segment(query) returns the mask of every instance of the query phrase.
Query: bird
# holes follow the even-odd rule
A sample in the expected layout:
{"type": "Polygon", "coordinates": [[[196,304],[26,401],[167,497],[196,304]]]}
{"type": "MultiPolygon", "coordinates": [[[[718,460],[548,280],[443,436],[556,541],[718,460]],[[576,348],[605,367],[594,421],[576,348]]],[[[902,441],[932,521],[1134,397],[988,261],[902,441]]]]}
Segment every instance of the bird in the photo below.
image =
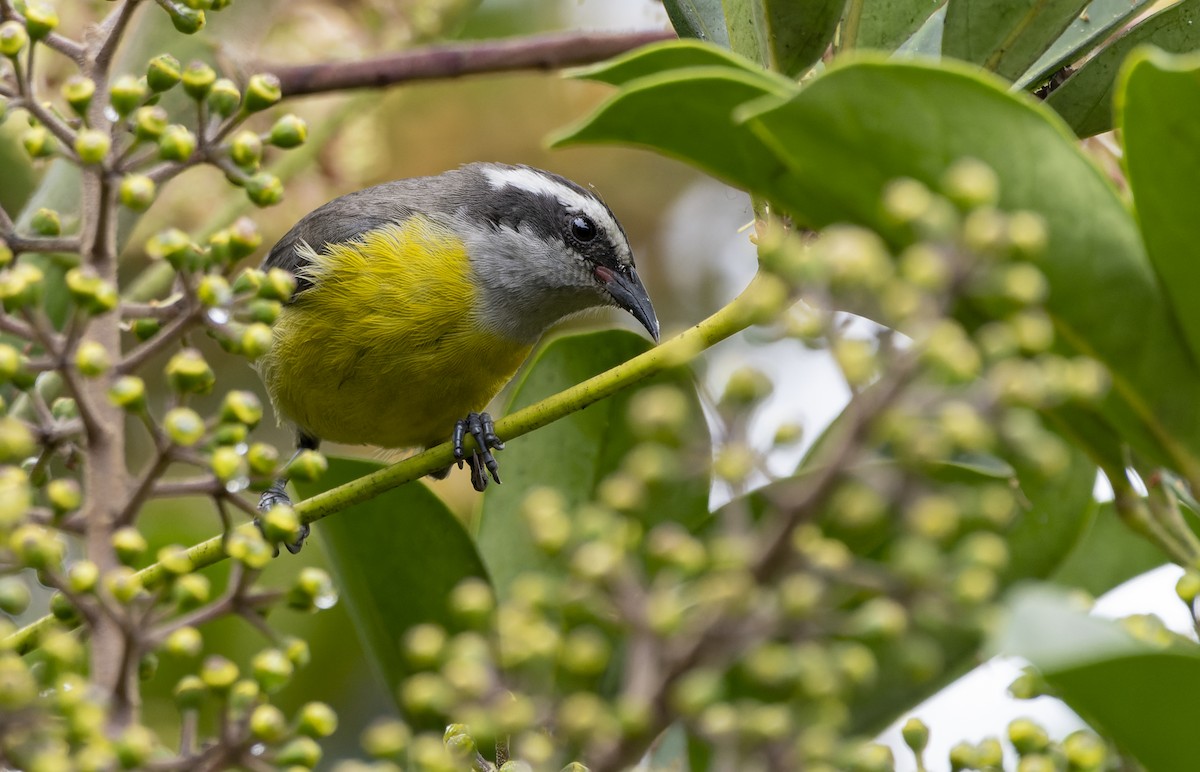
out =
{"type": "MultiPolygon", "coordinates": [[[[483,492],[490,478],[501,482],[493,451],[504,448],[485,407],[515,374],[544,333],[561,320],[595,307],[614,306],[629,312],[657,343],[660,326],[626,235],[613,212],[594,191],[551,172],[525,165],[476,161],[434,176],[399,179],[340,196],[304,216],[271,248],[262,269],[283,268],[295,278],[295,290],[275,321],[273,346],[255,363],[278,419],[295,427],[297,454],[325,441],[390,448],[426,448],[452,439],[457,465],[469,464],[473,488],[483,492]],[[473,435],[477,448],[467,455],[463,440],[473,435]]],[[[261,495],[259,511],[290,502],[282,477],[261,495]]],[[[298,552],[309,532],[304,525],[289,551],[298,552]]]]}

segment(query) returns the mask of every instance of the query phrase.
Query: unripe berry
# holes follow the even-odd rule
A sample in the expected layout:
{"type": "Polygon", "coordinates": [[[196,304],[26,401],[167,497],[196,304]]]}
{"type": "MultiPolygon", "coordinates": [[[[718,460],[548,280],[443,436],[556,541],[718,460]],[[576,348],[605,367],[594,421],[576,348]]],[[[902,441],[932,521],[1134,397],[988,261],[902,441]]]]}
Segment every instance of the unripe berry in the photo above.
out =
{"type": "Polygon", "coordinates": [[[18,56],[28,43],[28,34],[23,26],[17,21],[11,20],[0,24],[0,54],[13,59],[18,56]]]}
{"type": "Polygon", "coordinates": [[[172,389],[180,393],[208,394],[215,383],[215,374],[201,353],[195,349],[182,349],[168,361],[165,370],[168,382],[172,389]]]}
{"type": "Polygon", "coordinates": [[[283,652],[277,649],[271,648],[260,652],[251,660],[255,679],[263,690],[268,693],[277,691],[288,683],[294,671],[292,663],[283,652]]]}
{"type": "Polygon", "coordinates": [[[196,149],[196,137],[185,126],[178,124],[171,124],[166,127],[159,138],[158,147],[160,158],[171,161],[184,162],[190,159],[196,149]]]}
{"type": "Polygon", "coordinates": [[[0,611],[12,615],[17,615],[23,613],[31,601],[31,593],[24,580],[15,576],[0,577],[0,611]]]}
{"type": "Polygon", "coordinates": [[[78,560],[68,568],[67,575],[68,586],[74,593],[83,594],[94,592],[99,580],[99,568],[95,563],[89,560],[78,560]]]}
{"type": "Polygon", "coordinates": [[[203,438],[206,430],[203,419],[193,409],[182,407],[176,407],[167,412],[163,419],[163,427],[169,439],[176,444],[186,447],[194,446],[203,438]]]}
{"type": "Polygon", "coordinates": [[[21,140],[24,148],[31,158],[45,158],[54,155],[57,146],[56,141],[49,131],[44,126],[38,125],[29,128],[22,135],[21,140]]]}
{"type": "Polygon", "coordinates": [[[181,711],[198,709],[202,703],[207,691],[205,682],[195,675],[183,676],[174,688],[173,693],[176,704],[181,711]]]}
{"type": "Polygon", "coordinates": [[[59,19],[56,9],[48,3],[41,0],[29,0],[24,9],[26,30],[32,40],[40,40],[58,27],[59,19]]]}
{"type": "Polygon", "coordinates": [[[9,416],[0,417],[0,461],[7,462],[23,462],[35,453],[37,446],[36,439],[28,426],[22,420],[9,416]]]}
{"type": "Polygon", "coordinates": [[[262,158],[263,144],[257,133],[247,130],[242,130],[233,136],[229,145],[229,152],[231,160],[240,167],[247,169],[256,169],[262,158]]]}
{"type": "Polygon", "coordinates": [[[278,177],[268,172],[261,172],[252,176],[245,181],[245,189],[250,200],[258,207],[267,207],[277,204],[283,199],[283,186],[278,177]]]}
{"type": "Polygon", "coordinates": [[[285,149],[295,148],[303,144],[307,140],[308,127],[304,120],[293,114],[288,114],[279,118],[272,127],[268,136],[268,142],[277,147],[285,149]]]}
{"type": "Polygon", "coordinates": [[[78,481],[68,478],[59,478],[49,482],[46,487],[46,497],[51,506],[58,515],[78,508],[82,501],[82,493],[78,481]]]}
{"type": "Polygon", "coordinates": [[[195,627],[185,626],[174,630],[164,641],[164,649],[173,656],[181,658],[193,658],[199,655],[203,647],[203,639],[201,634],[195,627]]]}
{"type": "Polygon", "coordinates": [[[61,89],[62,96],[76,113],[81,116],[86,113],[95,92],[95,83],[91,79],[76,74],[69,77],[64,83],[61,89]]]}
{"type": "Polygon", "coordinates": [[[107,133],[98,129],[81,129],[76,136],[74,147],[76,153],[84,164],[99,164],[103,162],[111,146],[111,141],[107,133]]]}
{"type": "Polygon", "coordinates": [[[230,79],[220,78],[213,83],[207,97],[208,104],[213,113],[222,117],[228,117],[236,111],[241,101],[241,95],[236,85],[230,79]]]}
{"type": "Polygon", "coordinates": [[[246,455],[246,459],[253,474],[264,476],[273,475],[279,460],[278,450],[273,446],[262,443],[255,443],[248,448],[246,455]]]}
{"type": "Polygon", "coordinates": [[[190,573],[177,578],[171,587],[172,600],[184,611],[194,609],[208,602],[211,595],[211,585],[207,577],[199,574],[190,573]]]}
{"type": "Polygon", "coordinates": [[[49,208],[39,208],[34,214],[31,220],[31,227],[37,235],[46,236],[55,236],[60,235],[62,231],[61,218],[58,212],[49,208]]]}
{"type": "Polygon", "coordinates": [[[151,730],[144,726],[135,724],[126,728],[117,739],[114,747],[118,760],[123,768],[128,769],[142,768],[146,762],[154,752],[157,745],[157,738],[151,730]]]}
{"type": "Polygon", "coordinates": [[[237,666],[229,660],[219,655],[210,655],[203,663],[200,673],[200,677],[206,686],[214,691],[219,692],[227,691],[237,679],[239,674],[237,666]]]}
{"type": "Polygon", "coordinates": [[[144,409],[146,390],[144,381],[139,377],[131,375],[122,376],[112,383],[108,391],[108,397],[111,402],[126,411],[135,412],[144,409]]]}
{"type": "Polygon", "coordinates": [[[313,567],[305,567],[299,574],[296,581],[287,594],[287,602],[290,607],[300,610],[329,609],[337,601],[337,594],[332,581],[328,573],[321,569],[313,567]]]}
{"type": "Polygon", "coordinates": [[[197,298],[205,307],[214,308],[228,305],[232,302],[233,294],[228,282],[224,277],[217,274],[208,274],[202,278],[197,289],[197,298]]]}
{"type": "Polygon", "coordinates": [[[281,748],[276,755],[274,762],[281,766],[295,766],[310,770],[318,765],[322,756],[321,748],[314,740],[308,737],[301,736],[294,739],[281,748]]]}
{"type": "Polygon", "coordinates": [[[127,566],[118,566],[104,573],[103,579],[105,588],[112,597],[120,603],[129,604],[145,592],[141,580],[133,569],[127,566]]]}
{"type": "Polygon", "coordinates": [[[193,562],[184,546],[172,543],[161,548],[156,552],[156,561],[163,569],[166,574],[172,577],[178,577],[190,573],[194,568],[193,562]]]}
{"type": "Polygon", "coordinates": [[[96,377],[103,374],[109,370],[112,363],[108,350],[101,344],[95,341],[83,341],[77,346],[74,362],[77,370],[86,377],[96,377]]]}
{"type": "Polygon", "coordinates": [[[295,456],[286,468],[285,474],[290,479],[309,482],[319,479],[328,469],[328,462],[324,455],[314,450],[303,450],[295,456]]]}
{"type": "Polygon", "coordinates": [[[280,100],[282,95],[280,83],[277,77],[271,74],[256,74],[251,77],[247,85],[245,97],[245,109],[249,112],[257,112],[265,109],[273,105],[280,100]]]}
{"type": "Polygon", "coordinates": [[[143,212],[153,203],[156,195],[156,184],[149,176],[138,174],[128,174],[122,180],[119,187],[119,199],[121,204],[134,211],[143,212]]]}
{"type": "Polygon", "coordinates": [[[331,735],[336,731],[338,723],[336,713],[326,704],[322,702],[309,702],[302,707],[297,718],[297,731],[302,734],[314,738],[323,738],[331,735]]]}
{"type": "Polygon", "coordinates": [[[102,279],[89,267],[76,267],[69,270],[65,276],[67,288],[76,303],[89,313],[98,315],[114,309],[119,302],[119,295],[113,286],[102,279]]]}
{"type": "Polygon", "coordinates": [[[139,107],[135,112],[133,118],[135,137],[140,141],[157,141],[169,125],[169,116],[163,108],[157,105],[139,107]]]}
{"type": "Polygon", "coordinates": [[[919,718],[909,718],[902,728],[902,736],[906,745],[916,754],[921,754],[928,745],[929,737],[929,729],[919,718]]]}
{"type": "Polygon", "coordinates": [[[193,34],[204,28],[206,21],[204,10],[193,9],[174,3],[168,3],[163,6],[167,11],[176,30],[183,34],[193,34]]]}
{"type": "Polygon", "coordinates": [[[110,103],[116,112],[123,117],[128,115],[141,105],[146,98],[148,89],[138,78],[130,75],[122,75],[114,80],[109,89],[109,97],[110,103]]]}
{"type": "Polygon", "coordinates": [[[144,536],[135,527],[127,526],[114,531],[111,542],[118,559],[123,563],[129,565],[136,563],[146,551],[148,544],[144,536]]]}
{"type": "Polygon", "coordinates": [[[395,719],[381,719],[370,725],[363,733],[361,740],[361,744],[365,752],[373,758],[398,762],[403,760],[412,738],[411,731],[405,723],[395,719]]]}
{"type": "Polygon", "coordinates": [[[300,532],[300,521],[294,510],[290,507],[285,505],[276,505],[261,516],[259,522],[265,538],[272,543],[294,543],[300,532]]]}
{"type": "Polygon", "coordinates": [[[971,158],[963,158],[948,168],[941,180],[942,190],[950,200],[965,210],[996,204],[999,196],[999,179],[994,170],[984,162],[971,158]]]}
{"type": "Polygon", "coordinates": [[[286,737],[288,729],[286,717],[277,707],[269,704],[264,704],[256,707],[251,714],[249,721],[249,727],[251,732],[256,739],[272,744],[278,742],[286,737]]]}
{"type": "Polygon", "coordinates": [[[150,60],[147,70],[146,78],[149,88],[156,93],[168,90],[176,85],[182,78],[180,62],[174,56],[165,53],[157,56],[150,60]]]}
{"type": "Polygon", "coordinates": [[[252,323],[245,328],[239,340],[240,353],[252,361],[266,354],[271,348],[274,342],[274,334],[270,326],[262,323],[252,323]]]}
{"type": "Polygon", "coordinates": [[[206,97],[217,78],[216,72],[207,63],[200,61],[192,61],[182,73],[182,82],[185,92],[194,99],[201,100],[206,97]]]}
{"type": "Polygon", "coordinates": [[[266,279],[266,273],[256,268],[246,268],[235,278],[233,286],[234,292],[238,294],[242,294],[252,292],[257,293],[261,291],[266,279]]]}
{"type": "Polygon", "coordinates": [[[226,545],[226,552],[230,557],[248,567],[255,570],[264,568],[274,557],[272,548],[258,532],[248,533],[239,531],[228,537],[226,545]]]}
{"type": "Polygon", "coordinates": [[[176,228],[170,228],[155,235],[147,241],[145,247],[147,255],[154,259],[163,259],[178,269],[183,268],[187,262],[192,248],[191,241],[187,234],[176,228]]]}
{"type": "Polygon", "coordinates": [[[1046,749],[1049,745],[1049,738],[1045,730],[1031,719],[1025,718],[1019,718],[1012,721],[1008,726],[1008,737],[1010,742],[1020,755],[1037,753],[1046,749]]]}

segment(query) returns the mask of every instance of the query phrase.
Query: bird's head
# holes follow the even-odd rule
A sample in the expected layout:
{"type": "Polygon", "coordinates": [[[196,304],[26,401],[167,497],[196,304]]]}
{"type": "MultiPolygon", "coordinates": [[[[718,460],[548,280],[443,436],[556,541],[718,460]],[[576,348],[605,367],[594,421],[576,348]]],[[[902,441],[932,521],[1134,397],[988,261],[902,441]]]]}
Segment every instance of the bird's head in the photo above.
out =
{"type": "Polygon", "coordinates": [[[454,212],[455,229],[464,235],[483,299],[484,322],[519,338],[534,339],[556,321],[589,308],[606,305],[617,306],[629,312],[658,341],[659,324],[645,288],[637,272],[626,235],[610,209],[593,192],[555,174],[525,166],[481,163],[468,165],[458,171],[458,205],[454,212]]]}

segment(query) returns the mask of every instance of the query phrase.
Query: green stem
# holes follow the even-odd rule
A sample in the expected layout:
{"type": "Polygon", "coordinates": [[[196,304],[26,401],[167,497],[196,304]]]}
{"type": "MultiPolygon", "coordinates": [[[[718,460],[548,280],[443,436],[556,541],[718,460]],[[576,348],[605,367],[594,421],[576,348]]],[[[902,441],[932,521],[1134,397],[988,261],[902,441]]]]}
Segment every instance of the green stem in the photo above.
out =
{"type": "MultiPolygon", "coordinates": [[[[612,395],[642,380],[690,361],[704,350],[762,320],[778,296],[770,284],[776,280],[759,274],[738,297],[705,320],[631,360],[497,421],[497,434],[506,439],[512,439],[536,430],[612,395]]],[[[302,523],[308,524],[451,465],[454,459],[451,443],[447,442],[299,503],[294,507],[302,523]]],[[[35,647],[40,633],[55,624],[53,616],[46,616],[16,631],[0,642],[0,650],[13,650],[23,653],[35,647]]],[[[226,559],[223,533],[193,546],[186,551],[195,571],[226,559]]],[[[157,562],[136,573],[143,585],[149,589],[164,579],[164,568],[157,562]]],[[[239,528],[254,529],[254,524],[246,523],[239,528]]],[[[468,450],[473,439],[467,437],[468,450]]]]}
{"type": "Polygon", "coordinates": [[[864,0],[849,0],[844,14],[840,36],[839,49],[844,51],[854,49],[857,44],[864,4],[864,0]]]}

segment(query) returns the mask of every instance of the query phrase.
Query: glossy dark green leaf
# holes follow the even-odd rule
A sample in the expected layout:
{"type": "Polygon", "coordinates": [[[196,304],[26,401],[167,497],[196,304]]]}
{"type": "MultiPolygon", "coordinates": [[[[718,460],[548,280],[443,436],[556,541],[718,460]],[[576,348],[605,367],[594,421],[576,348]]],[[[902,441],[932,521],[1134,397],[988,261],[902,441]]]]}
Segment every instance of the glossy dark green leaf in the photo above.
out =
{"type": "MultiPolygon", "coordinates": [[[[597,486],[622,463],[625,455],[637,442],[626,421],[629,401],[640,386],[601,401],[537,431],[510,441],[500,458],[503,483],[486,491],[479,524],[478,544],[498,592],[503,597],[514,577],[527,570],[549,565],[533,541],[520,507],[530,489],[541,486],[557,489],[571,508],[593,499],[597,486]]],[[[624,362],[648,349],[650,342],[627,331],[605,331],[557,338],[540,351],[518,384],[505,411],[511,413],[624,362]]],[[[653,520],[674,520],[693,526],[706,518],[710,483],[706,475],[686,475],[678,482],[653,493],[645,509],[653,520]]],[[[683,369],[652,378],[641,386],[670,383],[684,392],[689,408],[689,435],[708,452],[707,430],[690,371],[683,369]]]]}
{"type": "Polygon", "coordinates": [[[760,66],[741,56],[723,48],[693,40],[673,40],[646,46],[604,62],[574,69],[569,74],[574,77],[598,81],[617,86],[621,86],[641,78],[666,72],[701,67],[731,67],[763,80],[765,88],[791,89],[795,86],[791,81],[775,73],[763,70],[760,66]]]}
{"type": "Polygon", "coordinates": [[[1009,621],[994,645],[999,653],[1023,657],[1035,665],[1058,695],[1102,734],[1110,738],[1152,772],[1187,770],[1194,766],[1193,728],[1195,695],[1200,687],[1200,646],[1180,638],[1171,646],[1159,646],[1135,639],[1115,622],[1087,615],[1060,592],[1044,588],[1032,588],[1013,600],[1009,621]]]}
{"type": "MultiPolygon", "coordinates": [[[[347,606],[357,633],[377,672],[394,696],[394,687],[410,671],[399,646],[405,633],[416,624],[433,623],[452,629],[454,625],[447,607],[448,594],[463,578],[488,576],[482,561],[465,529],[436,495],[421,482],[404,485],[314,525],[314,531],[328,555],[342,601],[347,606]]],[[[297,483],[297,488],[304,499],[378,470],[382,464],[355,459],[331,458],[329,470],[317,483],[297,483]]]]}
{"type": "Polygon", "coordinates": [[[831,41],[845,5],[845,0],[723,0],[731,47],[735,51],[763,63],[771,69],[793,77],[800,76],[819,60],[831,41]]]}
{"type": "Polygon", "coordinates": [[[1152,44],[1172,53],[1185,53],[1200,48],[1200,0],[1182,0],[1177,4],[1155,13],[1100,51],[1047,98],[1046,102],[1065,119],[1078,136],[1087,137],[1109,130],[1113,125],[1113,100],[1118,72],[1122,62],[1139,45],[1152,44]]]}
{"type": "Polygon", "coordinates": [[[1129,58],[1117,94],[1117,117],[1125,152],[1126,174],[1137,205],[1138,217],[1147,249],[1194,357],[1200,358],[1200,306],[1196,302],[1196,291],[1200,284],[1200,221],[1195,217],[1196,184],[1200,174],[1200,58],[1194,56],[1176,57],[1154,49],[1140,49],[1129,58]]]}
{"type": "Polygon", "coordinates": [[[1110,426],[1147,458],[1179,470],[1200,470],[1200,402],[1190,396],[1200,392],[1200,373],[1170,314],[1132,218],[1103,174],[1079,151],[1066,128],[1036,102],[1007,92],[1001,83],[964,67],[866,59],[827,71],[792,99],[744,115],[748,124],[790,169],[799,191],[823,182],[823,196],[796,195],[784,184],[777,185],[775,202],[809,227],[851,220],[888,233],[878,202],[888,180],[909,176],[934,187],[954,160],[970,156],[986,162],[999,174],[1002,209],[1037,211],[1048,225],[1048,249],[1040,265],[1051,286],[1047,305],[1063,347],[1096,357],[1112,371],[1114,384],[1095,418],[1063,414],[1097,453],[1111,458],[1118,441],[1110,426]]]}
{"type": "Polygon", "coordinates": [[[1040,57],[1080,14],[1088,0],[954,0],[948,4],[942,43],[942,54],[977,64],[1010,80],[1014,80],[1022,74],[1040,57]]]}
{"type": "Polygon", "coordinates": [[[940,6],[944,5],[944,0],[863,0],[858,3],[848,3],[843,23],[844,47],[879,49],[890,51],[898,47],[912,36],[940,6]]]}
{"type": "Polygon", "coordinates": [[[1126,581],[1167,562],[1166,556],[1156,547],[1122,523],[1110,502],[1096,506],[1095,514],[1082,537],[1049,578],[1056,584],[1083,589],[1094,596],[1098,596],[1126,581]]]}
{"type": "Polygon", "coordinates": [[[729,42],[721,0],[664,0],[663,4],[673,27],[680,37],[694,38],[727,47],[729,42]]]}
{"type": "Polygon", "coordinates": [[[1069,25],[1067,29],[1014,84],[1020,88],[1039,85],[1064,66],[1079,60],[1123,24],[1143,10],[1150,0],[1093,0],[1077,18],[1069,25]]]}
{"type": "Polygon", "coordinates": [[[593,114],[553,139],[554,147],[601,141],[651,149],[690,163],[727,182],[747,189],[770,190],[784,168],[761,140],[735,123],[731,115],[738,106],[763,97],[785,95],[794,90],[768,75],[727,66],[709,66],[667,71],[632,81],[596,109],[593,114]]]}

